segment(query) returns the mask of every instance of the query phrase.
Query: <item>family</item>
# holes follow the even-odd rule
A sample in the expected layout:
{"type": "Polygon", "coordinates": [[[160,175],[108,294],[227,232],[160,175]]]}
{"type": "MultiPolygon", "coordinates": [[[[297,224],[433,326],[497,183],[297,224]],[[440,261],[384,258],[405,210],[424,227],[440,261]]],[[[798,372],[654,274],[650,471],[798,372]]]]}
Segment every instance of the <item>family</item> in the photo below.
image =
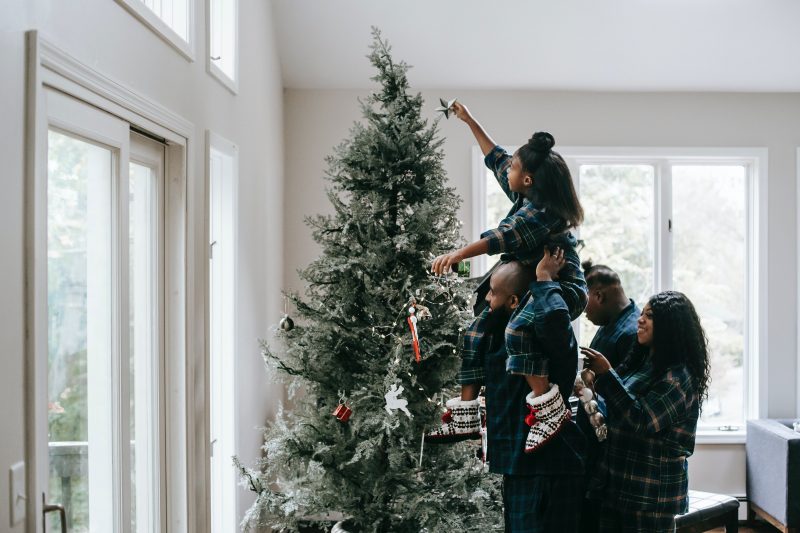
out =
{"type": "Polygon", "coordinates": [[[693,452],[701,404],[707,393],[709,370],[707,341],[694,305],[681,292],[667,291],[652,296],[641,310],[625,293],[618,275],[606,265],[579,262],[573,230],[583,222],[583,212],[565,161],[553,148],[556,140],[547,132],[538,132],[512,156],[498,146],[462,103],[454,102],[450,111],[469,126],[485,157],[485,162],[514,206],[497,228],[483,232],[480,240],[435,259],[430,270],[439,276],[463,260],[483,254],[501,254],[501,260],[490,276],[486,304],[465,333],[459,381],[462,395],[449,401],[441,426],[426,435],[426,442],[447,443],[481,437],[480,389],[484,389],[488,464],[491,472],[503,475],[504,522],[506,532],[675,531],[675,515],[687,511],[687,459],[693,452]],[[588,348],[579,348],[571,324],[583,311],[591,322],[600,327],[588,348]],[[568,398],[573,394],[585,400],[573,419],[568,398]],[[577,380],[579,352],[584,355],[585,367],[577,380]]]}

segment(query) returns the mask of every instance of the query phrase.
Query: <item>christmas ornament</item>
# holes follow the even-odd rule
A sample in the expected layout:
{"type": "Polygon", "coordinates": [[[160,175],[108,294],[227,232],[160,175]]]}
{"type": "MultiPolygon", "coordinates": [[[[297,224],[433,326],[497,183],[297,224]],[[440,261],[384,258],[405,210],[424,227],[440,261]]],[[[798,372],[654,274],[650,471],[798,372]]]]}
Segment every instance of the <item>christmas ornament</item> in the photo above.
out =
{"type": "Polygon", "coordinates": [[[291,331],[294,327],[294,323],[292,319],[287,315],[283,315],[285,316],[279,321],[279,326],[282,330],[287,331],[291,331]]]}
{"type": "Polygon", "coordinates": [[[418,334],[417,325],[418,319],[416,316],[416,310],[414,306],[410,306],[408,310],[409,314],[407,321],[411,332],[412,338],[412,344],[415,355],[415,359],[417,363],[421,363],[421,356],[420,352],[418,334]]]}
{"type": "Polygon", "coordinates": [[[289,317],[288,312],[288,298],[284,296],[284,300],[285,306],[284,311],[284,315],[279,322],[280,329],[287,332],[292,330],[294,327],[294,321],[289,317]]]}
{"type": "Polygon", "coordinates": [[[454,99],[447,101],[441,98],[440,99],[440,107],[437,107],[435,111],[443,113],[446,119],[449,119],[449,115],[452,111],[452,106],[458,99],[454,99]]]}
{"type": "Polygon", "coordinates": [[[394,411],[399,409],[405,413],[409,418],[413,417],[407,407],[408,401],[398,396],[404,391],[404,387],[393,384],[385,395],[385,402],[386,400],[385,410],[390,414],[394,414],[394,411]]]}
{"type": "Polygon", "coordinates": [[[349,420],[352,414],[352,410],[349,405],[349,401],[342,395],[337,406],[332,413],[340,422],[345,423],[349,420]]]}
{"type": "Polygon", "coordinates": [[[598,403],[594,398],[594,393],[590,387],[593,386],[595,376],[594,372],[589,369],[584,369],[581,373],[576,376],[575,386],[580,389],[578,395],[592,427],[599,442],[603,442],[607,436],[607,427],[605,423],[603,414],[600,412],[598,403]]]}
{"type": "Polygon", "coordinates": [[[460,278],[470,278],[471,266],[470,261],[466,260],[451,265],[452,271],[460,278]]]}
{"type": "Polygon", "coordinates": [[[421,363],[421,357],[417,324],[419,319],[431,318],[431,314],[428,308],[417,303],[416,298],[412,297],[409,302],[407,322],[412,336],[412,345],[417,363],[421,363]]]}
{"type": "Polygon", "coordinates": [[[488,433],[486,421],[486,403],[485,396],[482,395],[479,397],[480,401],[480,406],[481,426],[480,430],[481,440],[481,444],[482,460],[484,468],[486,468],[488,447],[488,433]]]}

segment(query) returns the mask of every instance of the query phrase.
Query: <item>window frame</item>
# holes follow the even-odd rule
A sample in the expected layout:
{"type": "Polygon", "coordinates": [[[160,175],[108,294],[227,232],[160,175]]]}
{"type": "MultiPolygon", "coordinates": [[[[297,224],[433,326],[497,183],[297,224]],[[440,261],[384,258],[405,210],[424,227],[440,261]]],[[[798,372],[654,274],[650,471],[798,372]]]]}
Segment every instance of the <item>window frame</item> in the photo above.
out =
{"type": "Polygon", "coordinates": [[[234,38],[234,74],[233,79],[229,76],[217,65],[212,57],[212,2],[215,0],[206,0],[207,39],[206,40],[206,64],[207,72],[234,95],[237,95],[239,90],[240,61],[239,32],[239,0],[227,0],[234,3],[234,38]]]}
{"type": "MultiPolygon", "coordinates": [[[[214,469],[211,461],[216,453],[228,458],[236,453],[238,446],[238,426],[235,415],[239,405],[236,393],[238,368],[235,356],[231,364],[222,365],[222,371],[218,377],[230,388],[228,397],[220,408],[223,417],[227,414],[230,418],[224,436],[230,439],[219,446],[219,452],[215,451],[212,419],[215,414],[215,407],[212,403],[212,376],[216,367],[212,359],[213,341],[213,330],[216,326],[213,320],[214,310],[211,305],[213,294],[214,271],[211,264],[214,259],[214,236],[211,204],[213,190],[211,160],[214,151],[231,158],[232,166],[230,184],[221,184],[224,189],[220,201],[224,204],[222,210],[229,209],[230,219],[222,218],[220,233],[230,238],[229,247],[221,258],[226,261],[221,268],[229,267],[233,278],[232,283],[223,282],[223,290],[227,289],[225,297],[217,305],[226,322],[222,327],[231,329],[227,333],[232,355],[238,352],[237,316],[238,284],[238,219],[239,149],[237,145],[212,131],[206,130],[206,166],[209,213],[208,247],[209,251],[209,293],[208,370],[207,385],[208,389],[209,465],[208,514],[209,531],[215,531],[212,509],[217,502],[212,499],[214,469]]],[[[238,504],[238,481],[229,461],[222,460],[216,464],[221,468],[218,474],[231,475],[232,485],[220,487],[230,500],[223,497],[220,508],[222,524],[227,520],[229,528],[223,527],[222,532],[238,526],[237,508],[238,504]]]]}
{"type": "Polygon", "coordinates": [[[183,38],[156,14],[140,0],[115,0],[125,9],[190,62],[194,62],[195,58],[195,5],[196,0],[187,0],[187,39],[183,38]]]}
{"type": "MultiPolygon", "coordinates": [[[[711,147],[619,147],[568,146],[557,149],[567,162],[580,195],[580,164],[640,164],[653,166],[655,178],[654,203],[654,287],[656,292],[669,289],[672,283],[672,235],[669,225],[672,208],[671,168],[675,165],[718,165],[729,164],[745,166],[747,177],[747,278],[745,350],[745,420],[767,416],[767,371],[768,337],[767,332],[768,288],[767,267],[768,235],[767,205],[768,191],[768,149],[756,147],[729,148],[711,147]]],[[[473,237],[477,240],[486,227],[486,170],[482,153],[479,147],[473,146],[473,237]]],[[[727,431],[706,427],[698,427],[697,440],[699,444],[743,443],[746,435],[746,423],[736,431],[727,431]]],[[[486,258],[475,258],[475,272],[485,273],[486,258]]],[[[800,149],[798,149],[798,165],[800,165],[800,149]]]]}
{"type": "Polygon", "coordinates": [[[46,239],[47,119],[46,90],[54,89],[125,121],[139,131],[144,131],[166,142],[164,208],[164,379],[166,383],[163,410],[166,428],[161,436],[164,453],[162,465],[166,488],[162,498],[162,509],[167,509],[158,531],[204,531],[207,527],[203,510],[209,508],[205,496],[207,473],[206,427],[203,415],[205,398],[203,384],[205,369],[202,359],[193,355],[205,353],[205,242],[202,180],[189,179],[194,173],[197,132],[192,123],[143,95],[137,93],[83,64],[33,31],[26,32],[27,49],[25,230],[27,246],[25,256],[26,283],[25,288],[26,356],[25,397],[26,431],[26,515],[42,517],[43,499],[40,489],[47,486],[48,469],[46,459],[47,424],[41,415],[47,407],[43,397],[47,390],[47,328],[43,326],[47,280],[41,260],[46,239]]]}

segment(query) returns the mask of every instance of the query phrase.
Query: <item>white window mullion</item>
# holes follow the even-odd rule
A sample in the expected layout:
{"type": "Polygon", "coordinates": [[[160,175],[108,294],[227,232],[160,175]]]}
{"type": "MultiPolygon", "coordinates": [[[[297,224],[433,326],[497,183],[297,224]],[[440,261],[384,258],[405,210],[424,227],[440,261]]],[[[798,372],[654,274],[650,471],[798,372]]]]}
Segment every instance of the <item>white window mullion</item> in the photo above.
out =
{"type": "Polygon", "coordinates": [[[114,237],[112,261],[113,293],[115,297],[114,305],[113,330],[115,339],[112,359],[114,395],[114,411],[116,415],[113,422],[114,440],[114,469],[116,532],[128,531],[130,523],[131,500],[130,465],[130,370],[129,357],[131,342],[130,333],[129,274],[129,207],[128,203],[130,146],[127,137],[119,152],[118,178],[113,185],[113,233],[114,237]]]}
{"type": "MultiPolygon", "coordinates": [[[[476,241],[480,239],[480,235],[487,227],[487,170],[483,162],[484,158],[480,149],[477,145],[472,148],[473,187],[472,206],[473,211],[472,224],[472,241],[476,241]]],[[[471,258],[471,276],[475,277],[484,275],[487,271],[487,262],[485,254],[471,258]]]]}
{"type": "Polygon", "coordinates": [[[654,293],[671,289],[673,285],[673,275],[672,270],[673,250],[672,211],[672,180],[671,167],[667,161],[658,161],[654,166],[656,173],[656,192],[654,196],[655,206],[655,238],[654,293]]]}
{"type": "Polygon", "coordinates": [[[108,160],[98,160],[91,154],[89,158],[89,181],[87,185],[87,248],[86,252],[87,320],[87,394],[88,460],[88,510],[91,530],[111,530],[115,523],[117,475],[113,470],[115,439],[107,434],[112,426],[115,410],[113,383],[114,368],[113,355],[116,351],[116,338],[113,333],[114,311],[112,260],[113,239],[112,234],[112,183],[118,170],[118,155],[111,158],[112,171],[110,181],[105,180],[102,171],[91,169],[96,165],[106,165],[108,160]]]}
{"type": "Polygon", "coordinates": [[[132,133],[131,144],[130,183],[128,197],[130,227],[128,235],[131,258],[130,299],[132,343],[129,359],[132,365],[128,381],[131,387],[132,430],[130,454],[131,460],[131,502],[132,506],[131,529],[134,533],[146,533],[159,530],[162,505],[163,483],[161,469],[163,453],[159,435],[163,435],[161,414],[163,371],[162,325],[163,307],[161,298],[163,283],[161,271],[163,254],[162,250],[164,163],[164,145],[132,133]]]}
{"type": "Polygon", "coordinates": [[[231,458],[236,452],[235,398],[236,374],[235,355],[236,351],[236,308],[237,278],[236,274],[238,149],[234,144],[210,132],[208,138],[209,190],[210,208],[209,216],[210,272],[209,302],[210,318],[210,373],[209,377],[210,399],[210,496],[211,506],[210,513],[212,533],[223,533],[237,528],[236,495],[237,482],[234,470],[231,466],[231,458]]]}
{"type": "Polygon", "coordinates": [[[747,328],[745,362],[747,374],[747,418],[761,418],[767,416],[767,394],[769,390],[766,379],[768,362],[767,309],[768,279],[767,266],[768,246],[767,217],[767,154],[765,149],[755,160],[748,164],[746,169],[747,181],[746,191],[747,197],[745,203],[748,217],[747,238],[748,278],[746,282],[747,292],[747,310],[749,327],[747,328]]]}

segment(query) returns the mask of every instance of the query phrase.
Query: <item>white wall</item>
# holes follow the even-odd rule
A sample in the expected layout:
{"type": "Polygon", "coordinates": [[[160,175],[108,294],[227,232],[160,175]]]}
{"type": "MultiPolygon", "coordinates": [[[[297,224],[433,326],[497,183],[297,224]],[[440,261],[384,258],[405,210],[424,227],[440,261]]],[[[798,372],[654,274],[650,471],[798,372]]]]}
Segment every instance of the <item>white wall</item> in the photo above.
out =
{"type": "MultiPolygon", "coordinates": [[[[250,464],[260,455],[261,433],[255,429],[268,418],[280,389],[267,382],[256,340],[267,335],[269,324],[275,323],[282,308],[279,291],[282,283],[283,113],[281,76],[274,39],[270,3],[262,1],[240,1],[240,93],[235,97],[205,72],[205,0],[197,0],[195,23],[197,28],[196,62],[188,62],[113,0],[5,0],[0,7],[0,159],[3,165],[0,204],[0,312],[0,347],[2,367],[0,374],[0,428],[0,531],[23,531],[22,525],[9,530],[8,466],[24,458],[23,379],[23,198],[25,30],[36,29],[47,39],[86,64],[185,117],[195,125],[198,145],[194,153],[196,174],[188,179],[203,180],[205,169],[205,129],[210,129],[238,144],[240,151],[239,218],[239,317],[238,389],[239,451],[250,464]]],[[[239,505],[240,512],[249,507],[250,495],[242,489],[239,505]]]]}
{"type": "MultiPolygon", "coordinates": [[[[552,132],[561,146],[765,147],[769,148],[769,288],[768,416],[789,418],[795,414],[797,389],[796,302],[797,287],[796,176],[795,150],[800,144],[800,94],[665,93],[613,93],[437,90],[425,92],[427,115],[433,118],[439,97],[459,97],[500,144],[518,144],[540,129],[552,132]]],[[[286,225],[285,286],[298,289],[302,285],[294,269],[307,264],[319,253],[308,228],[301,223],[304,215],[330,211],[323,183],[324,157],[346,136],[353,121],[360,119],[357,97],[367,94],[362,91],[287,90],[285,97],[286,166],[286,225]]],[[[737,496],[745,493],[744,449],[742,445],[703,445],[690,462],[692,488],[723,491],[737,496]]],[[[448,177],[464,200],[460,213],[465,238],[471,234],[471,148],[475,143],[467,127],[459,119],[441,122],[441,134],[446,137],[444,164],[448,177]]]]}

